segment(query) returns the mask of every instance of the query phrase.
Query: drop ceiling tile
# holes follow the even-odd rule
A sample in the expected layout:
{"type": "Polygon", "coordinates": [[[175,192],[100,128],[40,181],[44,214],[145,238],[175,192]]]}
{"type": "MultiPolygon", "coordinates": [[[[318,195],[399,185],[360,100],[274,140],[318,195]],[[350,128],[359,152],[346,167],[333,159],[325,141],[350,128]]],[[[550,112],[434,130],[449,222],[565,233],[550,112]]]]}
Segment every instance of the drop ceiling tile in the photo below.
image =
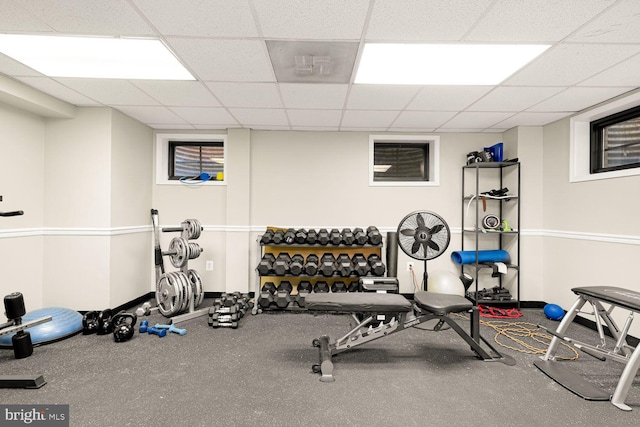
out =
{"type": "Polygon", "coordinates": [[[156,34],[153,30],[131,5],[125,0],[100,1],[96,0],[70,0],[60,1],[24,0],[20,2],[21,7],[25,9],[59,33],[78,34],[116,35],[120,36],[133,35],[151,35],[156,34]]]}
{"type": "Polygon", "coordinates": [[[351,88],[348,98],[347,104],[347,108],[352,109],[393,110],[399,110],[405,108],[410,101],[414,98],[420,89],[420,86],[398,85],[375,85],[371,84],[357,85],[354,84],[351,88]]]}
{"type": "Polygon", "coordinates": [[[203,84],[197,81],[177,81],[155,80],[132,80],[132,83],[160,103],[166,106],[186,106],[215,107],[220,106],[220,103],[203,84]]]}
{"type": "Polygon", "coordinates": [[[345,103],[348,87],[346,84],[309,84],[281,83],[279,86],[285,108],[296,109],[342,109],[345,103]]]}
{"type": "Polygon", "coordinates": [[[291,130],[296,131],[315,131],[320,132],[335,131],[339,131],[339,127],[337,126],[329,127],[325,127],[303,126],[291,126],[291,130]]]}
{"type": "Polygon", "coordinates": [[[264,45],[258,40],[220,40],[179,38],[167,37],[168,42],[176,53],[201,80],[210,81],[221,81],[236,82],[240,81],[255,82],[273,82],[274,78],[270,63],[264,45]]]}
{"type": "Polygon", "coordinates": [[[640,87],[640,54],[638,54],[633,57],[611,67],[594,76],[579,83],[578,86],[633,86],[640,87]]]}
{"type": "Polygon", "coordinates": [[[439,133],[476,133],[481,132],[485,129],[481,128],[437,128],[435,131],[439,133]]]}
{"type": "Polygon", "coordinates": [[[467,0],[389,0],[375,2],[365,38],[368,41],[456,41],[460,40],[482,14],[487,7],[491,4],[491,0],[479,0],[471,2],[467,0]]]}
{"type": "Polygon", "coordinates": [[[453,112],[434,112],[412,111],[402,111],[400,114],[392,124],[393,129],[404,127],[409,128],[437,128],[452,118],[457,113],[453,112]]]}
{"type": "Polygon", "coordinates": [[[340,127],[359,128],[388,128],[398,115],[399,111],[351,110],[346,110],[340,127]]]}
{"type": "Polygon", "coordinates": [[[572,112],[521,112],[503,121],[499,122],[492,126],[492,128],[501,129],[510,129],[517,126],[542,126],[556,121],[575,113],[572,112]]]}
{"type": "Polygon", "coordinates": [[[292,127],[333,127],[337,128],[339,126],[342,115],[342,110],[287,110],[287,114],[292,127]]]}
{"type": "Polygon", "coordinates": [[[627,43],[640,41],[640,3],[636,0],[622,0],[567,38],[567,41],[627,43]]]}
{"type": "Polygon", "coordinates": [[[23,32],[27,33],[52,32],[53,30],[41,20],[37,18],[20,6],[24,4],[24,1],[6,0],[0,0],[0,10],[3,10],[0,14],[0,27],[3,32],[23,32]]]}
{"type": "Polygon", "coordinates": [[[61,84],[55,80],[47,77],[20,77],[17,79],[28,85],[59,99],[77,106],[91,106],[100,105],[99,103],[61,84]]]}
{"type": "Polygon", "coordinates": [[[494,125],[504,120],[513,115],[513,113],[501,112],[461,112],[454,117],[448,122],[441,126],[441,128],[450,129],[472,129],[479,128],[483,129],[494,125]]]}
{"type": "Polygon", "coordinates": [[[369,0],[325,0],[321,1],[311,0],[298,0],[294,2],[287,0],[261,0],[253,2],[264,38],[283,38],[320,40],[324,39],[335,40],[360,40],[369,4],[369,0]]]}
{"type": "Polygon", "coordinates": [[[258,34],[249,5],[248,0],[190,0],[187,8],[184,2],[172,0],[134,0],[135,4],[160,32],[166,35],[181,35],[215,37],[257,37],[258,34]]]}
{"type": "Polygon", "coordinates": [[[588,21],[593,16],[612,4],[616,0],[546,0],[526,1],[498,0],[468,35],[464,40],[483,42],[542,42],[559,41],[588,21]]]}
{"type": "Polygon", "coordinates": [[[175,125],[187,125],[187,123],[166,107],[158,106],[121,106],[116,108],[126,115],[146,124],[153,123],[165,123],[175,125]]]}
{"type": "Polygon", "coordinates": [[[387,130],[387,127],[377,127],[373,126],[363,127],[341,126],[339,131],[360,132],[383,132],[387,130]]]}
{"type": "Polygon", "coordinates": [[[399,132],[415,133],[420,132],[420,133],[427,132],[433,132],[437,129],[434,127],[411,127],[407,128],[403,127],[398,127],[393,125],[386,129],[386,131],[399,132]]]}
{"type": "Polygon", "coordinates": [[[464,109],[491,90],[493,86],[425,86],[405,109],[410,110],[441,111],[458,111],[464,109]]]}
{"type": "Polygon", "coordinates": [[[275,83],[207,83],[207,85],[221,102],[227,107],[274,108],[282,108],[282,103],[275,83]]]}
{"type": "Polygon", "coordinates": [[[201,107],[171,107],[170,110],[188,123],[194,125],[237,125],[237,121],[231,116],[227,110],[223,108],[201,107]]]}
{"type": "Polygon", "coordinates": [[[573,85],[590,77],[613,65],[634,55],[640,51],[640,45],[616,45],[594,44],[560,44],[548,50],[503,83],[510,86],[552,86],[573,85]]]}
{"type": "Polygon", "coordinates": [[[62,78],[56,78],[60,83],[75,90],[100,103],[108,105],[158,105],[158,103],[127,80],[113,79],[62,78]]]}
{"type": "Polygon", "coordinates": [[[504,87],[497,87],[466,109],[466,111],[519,111],[524,110],[563,90],[563,87],[504,87]]]}
{"type": "Polygon", "coordinates": [[[245,126],[266,125],[285,126],[289,125],[284,109],[262,109],[230,108],[229,110],[239,123],[245,126]]]}
{"type": "Polygon", "coordinates": [[[575,112],[605,101],[636,88],[632,87],[618,88],[582,87],[572,87],[528,109],[528,111],[555,112],[567,112],[571,111],[575,112]]]}
{"type": "Polygon", "coordinates": [[[206,130],[211,132],[222,131],[233,128],[241,128],[243,127],[238,124],[234,124],[216,125],[208,125],[204,124],[202,125],[198,124],[194,124],[192,128],[199,130],[206,130]]]}

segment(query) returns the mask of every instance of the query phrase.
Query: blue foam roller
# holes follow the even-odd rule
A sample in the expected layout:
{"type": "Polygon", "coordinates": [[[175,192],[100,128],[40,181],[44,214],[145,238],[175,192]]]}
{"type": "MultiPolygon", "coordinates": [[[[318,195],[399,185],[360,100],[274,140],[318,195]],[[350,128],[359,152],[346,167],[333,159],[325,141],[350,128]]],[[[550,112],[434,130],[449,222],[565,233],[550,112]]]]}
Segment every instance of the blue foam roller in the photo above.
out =
{"type": "MultiPolygon", "coordinates": [[[[508,252],[504,250],[480,250],[478,253],[478,262],[502,262],[507,263],[511,260],[508,252]]],[[[472,264],[476,262],[476,251],[455,251],[450,255],[453,261],[458,264],[472,264]]]]}
{"type": "MultiPolygon", "coordinates": [[[[22,318],[23,323],[29,321],[36,320],[46,316],[51,316],[52,320],[48,322],[29,328],[26,331],[30,333],[33,344],[45,344],[67,338],[81,332],[83,328],[82,321],[83,316],[79,312],[66,308],[56,307],[39,309],[26,313],[22,318]]],[[[11,337],[16,334],[8,334],[0,337],[0,348],[8,348],[12,347],[12,342],[11,337]]]]}

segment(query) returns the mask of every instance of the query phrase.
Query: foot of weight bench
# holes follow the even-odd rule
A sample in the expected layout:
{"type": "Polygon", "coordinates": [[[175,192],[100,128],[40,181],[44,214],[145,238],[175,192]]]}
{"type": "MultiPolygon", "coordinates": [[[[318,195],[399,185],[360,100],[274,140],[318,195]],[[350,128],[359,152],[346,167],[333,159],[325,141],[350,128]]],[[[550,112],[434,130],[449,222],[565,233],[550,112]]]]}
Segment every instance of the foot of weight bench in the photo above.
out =
{"type": "Polygon", "coordinates": [[[331,358],[331,353],[329,347],[329,337],[325,335],[313,341],[313,347],[320,347],[320,363],[312,365],[312,369],[314,373],[320,373],[321,375],[320,382],[334,382],[335,380],[333,376],[333,364],[331,358]]]}
{"type": "Polygon", "coordinates": [[[46,382],[42,375],[27,376],[15,375],[4,375],[0,377],[0,388],[13,388],[36,389],[41,387],[46,384],[46,382]]]}

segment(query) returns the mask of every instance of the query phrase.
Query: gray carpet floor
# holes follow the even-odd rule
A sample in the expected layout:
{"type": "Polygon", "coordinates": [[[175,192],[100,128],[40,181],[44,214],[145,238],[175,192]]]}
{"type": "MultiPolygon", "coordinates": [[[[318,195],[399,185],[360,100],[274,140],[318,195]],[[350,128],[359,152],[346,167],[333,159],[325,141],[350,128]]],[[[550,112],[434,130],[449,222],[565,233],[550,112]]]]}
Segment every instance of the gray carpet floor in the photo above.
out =
{"type": "MultiPolygon", "coordinates": [[[[69,404],[71,425],[87,427],[94,426],[446,426],[630,426],[640,425],[640,380],[636,380],[625,402],[635,409],[631,412],[620,411],[609,402],[586,401],[558,385],[532,365],[539,356],[499,347],[500,351],[516,359],[516,366],[480,361],[453,330],[435,332],[413,328],[367,344],[335,357],[335,383],[322,383],[310,367],[318,361],[318,350],[311,345],[313,339],[325,334],[334,338],[345,335],[352,319],[347,315],[271,312],[242,318],[238,329],[212,329],[203,316],[177,325],[189,331],[183,336],[171,334],[163,338],[138,332],[130,342],[116,344],[111,336],[81,335],[34,349],[32,357],[16,361],[11,350],[0,350],[0,374],[43,374],[48,384],[38,390],[0,389],[0,402],[4,404],[69,404]]],[[[572,368],[612,392],[623,366],[615,362],[601,362],[584,354],[578,360],[569,362],[572,368]]],[[[558,323],[545,319],[541,309],[524,309],[524,317],[509,322],[541,323],[555,327],[558,323]]],[[[584,326],[574,325],[571,330],[575,338],[595,337],[595,333],[584,326]]],[[[492,341],[496,332],[487,326],[481,326],[481,334],[492,341]]],[[[150,323],[167,322],[161,315],[149,316],[150,323]]],[[[544,346],[522,338],[533,345],[544,346]]]]}

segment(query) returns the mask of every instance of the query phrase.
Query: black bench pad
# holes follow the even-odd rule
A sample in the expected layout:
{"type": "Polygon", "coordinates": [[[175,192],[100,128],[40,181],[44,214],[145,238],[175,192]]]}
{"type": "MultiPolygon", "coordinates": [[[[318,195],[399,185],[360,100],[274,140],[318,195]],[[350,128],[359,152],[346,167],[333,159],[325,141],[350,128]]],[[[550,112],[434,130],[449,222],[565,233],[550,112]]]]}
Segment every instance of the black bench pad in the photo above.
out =
{"type": "Polygon", "coordinates": [[[576,294],[594,298],[604,302],[625,308],[632,311],[640,312],[640,292],[638,292],[622,288],[609,286],[591,286],[587,287],[581,287],[573,288],[572,291],[576,294]]]}
{"type": "Polygon", "coordinates": [[[445,315],[452,312],[456,313],[469,310],[473,307],[472,303],[464,297],[457,295],[442,294],[438,293],[423,291],[419,291],[414,294],[414,300],[418,307],[437,315],[445,315]]]}
{"type": "Polygon", "coordinates": [[[409,312],[413,309],[411,302],[399,294],[374,293],[326,293],[310,294],[304,299],[307,310],[328,311],[353,312],[390,313],[409,312]]]}

